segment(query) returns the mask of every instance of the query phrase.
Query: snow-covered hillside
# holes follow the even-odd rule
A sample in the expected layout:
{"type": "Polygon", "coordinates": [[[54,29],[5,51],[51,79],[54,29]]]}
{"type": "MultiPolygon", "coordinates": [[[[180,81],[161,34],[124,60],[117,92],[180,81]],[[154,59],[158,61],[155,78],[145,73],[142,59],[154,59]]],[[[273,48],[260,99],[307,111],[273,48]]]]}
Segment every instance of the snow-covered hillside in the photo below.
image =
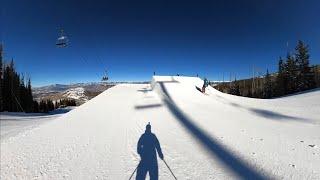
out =
{"type": "Polygon", "coordinates": [[[115,85],[111,84],[99,83],[77,83],[75,84],[65,85],[61,84],[57,84],[46,86],[33,88],[33,95],[35,99],[39,101],[43,99],[50,99],[54,101],[64,99],[66,98],[75,100],[77,104],[82,104],[86,102],[107,89],[115,85]]]}
{"type": "MultiPolygon", "coordinates": [[[[1,179],[128,179],[139,163],[139,156],[136,151],[137,141],[144,131],[146,123],[151,122],[153,132],[158,137],[165,159],[178,179],[237,179],[241,178],[262,179],[268,178],[285,179],[320,179],[320,90],[282,98],[265,100],[240,97],[224,94],[210,87],[207,90],[207,95],[200,93],[194,86],[201,87],[203,81],[197,78],[188,77],[154,76],[151,85],[141,84],[136,85],[128,84],[122,84],[109,89],[76,109],[56,119],[20,135],[1,141],[1,179]]],[[[160,179],[173,179],[170,172],[162,161],[158,159],[160,179]]]]}
{"type": "Polygon", "coordinates": [[[46,86],[38,87],[33,88],[33,90],[35,94],[44,93],[57,92],[61,92],[65,91],[69,89],[81,87],[87,90],[94,91],[100,91],[104,89],[104,84],[100,83],[90,82],[92,83],[78,83],[66,85],[67,84],[55,84],[46,86]]]}
{"type": "Polygon", "coordinates": [[[72,98],[70,99],[80,100],[86,102],[89,100],[87,96],[85,94],[85,89],[82,87],[79,87],[75,88],[69,89],[64,92],[62,96],[66,98],[72,98]]]}

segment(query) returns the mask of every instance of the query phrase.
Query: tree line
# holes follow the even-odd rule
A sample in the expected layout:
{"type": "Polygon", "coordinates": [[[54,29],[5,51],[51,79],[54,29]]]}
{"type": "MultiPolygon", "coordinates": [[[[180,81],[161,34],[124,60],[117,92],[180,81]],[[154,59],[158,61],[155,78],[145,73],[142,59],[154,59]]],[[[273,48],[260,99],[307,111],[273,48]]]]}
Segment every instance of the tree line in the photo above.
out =
{"type": "Polygon", "coordinates": [[[16,72],[15,67],[13,60],[8,64],[3,63],[2,58],[2,54],[0,57],[0,111],[19,112],[33,112],[33,98],[32,93],[31,82],[30,78],[25,79],[23,75],[20,75],[16,72]]]}
{"type": "Polygon", "coordinates": [[[75,106],[76,104],[75,100],[65,99],[58,101],[53,102],[53,101],[49,99],[38,102],[33,99],[31,82],[31,78],[26,78],[22,75],[17,72],[13,59],[8,63],[4,63],[3,58],[3,51],[1,43],[0,46],[0,112],[6,111],[11,112],[24,112],[29,113],[33,112],[37,113],[39,112],[46,113],[62,106],[75,106]]]}
{"type": "Polygon", "coordinates": [[[63,107],[72,106],[76,106],[76,101],[73,99],[61,99],[59,100],[53,101],[50,99],[46,99],[48,100],[42,100],[38,103],[37,101],[34,101],[34,112],[47,113],[56,109],[63,107]]]}
{"type": "Polygon", "coordinates": [[[75,100],[73,99],[61,99],[56,101],[55,102],[55,107],[62,107],[71,106],[75,106],[77,105],[75,100]]]}
{"type": "Polygon", "coordinates": [[[258,98],[270,98],[282,96],[303,91],[312,89],[320,86],[320,66],[311,66],[310,63],[309,47],[301,41],[298,41],[294,53],[288,53],[285,59],[280,56],[278,63],[278,72],[274,73],[269,73],[268,69],[264,76],[249,78],[251,79],[236,80],[229,82],[225,82],[217,85],[216,88],[221,91],[231,94],[241,96],[251,97],[258,98]]]}

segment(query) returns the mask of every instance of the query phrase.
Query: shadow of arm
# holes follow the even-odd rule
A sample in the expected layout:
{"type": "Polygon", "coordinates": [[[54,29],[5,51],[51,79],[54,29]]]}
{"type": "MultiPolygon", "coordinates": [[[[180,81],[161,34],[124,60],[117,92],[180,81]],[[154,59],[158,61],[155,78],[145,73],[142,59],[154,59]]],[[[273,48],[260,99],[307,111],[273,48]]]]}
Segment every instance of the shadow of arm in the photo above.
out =
{"type": "Polygon", "coordinates": [[[163,155],[161,147],[159,142],[156,136],[154,135],[155,142],[155,146],[157,150],[158,154],[161,160],[162,159],[164,158],[163,155]]]}
{"type": "Polygon", "coordinates": [[[141,157],[143,147],[142,143],[143,135],[139,138],[137,145],[137,152],[140,156],[141,157]]]}

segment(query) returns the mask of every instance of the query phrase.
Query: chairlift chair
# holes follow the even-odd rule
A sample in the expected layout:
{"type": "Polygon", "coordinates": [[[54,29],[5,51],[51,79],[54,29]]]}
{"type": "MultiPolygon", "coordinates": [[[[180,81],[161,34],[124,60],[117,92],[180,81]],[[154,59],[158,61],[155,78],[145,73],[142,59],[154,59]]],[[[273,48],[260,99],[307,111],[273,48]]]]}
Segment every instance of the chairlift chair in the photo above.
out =
{"type": "Polygon", "coordinates": [[[108,81],[108,77],[104,76],[102,79],[102,81],[108,81]]]}
{"type": "Polygon", "coordinates": [[[106,81],[110,80],[109,79],[107,71],[105,71],[105,75],[102,77],[102,81],[106,82],[106,81]]]}
{"type": "Polygon", "coordinates": [[[61,31],[60,35],[57,40],[56,42],[56,46],[59,48],[63,48],[68,46],[68,40],[67,36],[64,35],[64,32],[62,28],[61,31]]]}

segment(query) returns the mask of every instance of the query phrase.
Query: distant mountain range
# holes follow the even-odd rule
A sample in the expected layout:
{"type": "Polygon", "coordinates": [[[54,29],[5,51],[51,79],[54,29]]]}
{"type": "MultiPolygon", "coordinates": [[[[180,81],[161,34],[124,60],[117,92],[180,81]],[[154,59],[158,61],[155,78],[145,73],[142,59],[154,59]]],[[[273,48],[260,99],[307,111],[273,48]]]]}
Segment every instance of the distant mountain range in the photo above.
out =
{"type": "Polygon", "coordinates": [[[50,99],[54,101],[61,99],[74,99],[79,105],[84,103],[103,92],[104,91],[112,87],[117,84],[130,83],[139,84],[143,84],[148,83],[150,82],[110,82],[106,83],[98,82],[92,82],[90,83],[76,83],[67,85],[63,84],[56,84],[39,87],[34,87],[33,90],[33,95],[35,99],[35,100],[39,101],[41,100],[50,99]]]}
{"type": "Polygon", "coordinates": [[[109,84],[103,83],[76,83],[74,84],[67,85],[63,84],[55,84],[41,87],[37,87],[33,88],[33,95],[35,99],[39,101],[43,99],[50,99],[54,101],[61,99],[72,99],[76,100],[77,104],[82,104],[106,90],[111,87],[115,85],[115,83],[107,83],[109,84]]]}

